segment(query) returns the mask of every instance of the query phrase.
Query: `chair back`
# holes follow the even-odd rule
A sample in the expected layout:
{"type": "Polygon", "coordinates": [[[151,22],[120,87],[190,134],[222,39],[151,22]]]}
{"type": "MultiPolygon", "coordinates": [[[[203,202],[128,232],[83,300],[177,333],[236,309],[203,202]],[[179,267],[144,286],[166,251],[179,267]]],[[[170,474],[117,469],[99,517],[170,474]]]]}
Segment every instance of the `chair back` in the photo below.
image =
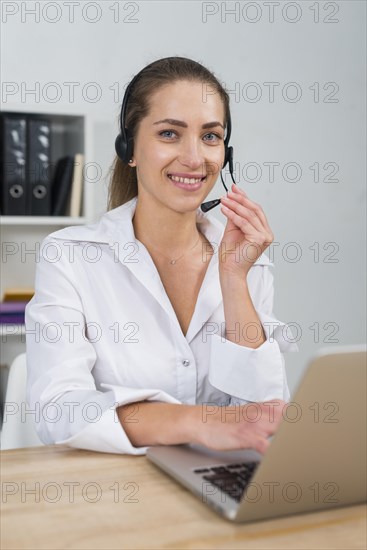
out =
{"type": "Polygon", "coordinates": [[[36,417],[36,413],[32,411],[26,401],[26,384],[27,378],[26,353],[22,353],[16,357],[10,367],[6,391],[3,415],[3,419],[0,445],[2,450],[19,448],[43,445],[38,436],[35,429],[36,417]]]}

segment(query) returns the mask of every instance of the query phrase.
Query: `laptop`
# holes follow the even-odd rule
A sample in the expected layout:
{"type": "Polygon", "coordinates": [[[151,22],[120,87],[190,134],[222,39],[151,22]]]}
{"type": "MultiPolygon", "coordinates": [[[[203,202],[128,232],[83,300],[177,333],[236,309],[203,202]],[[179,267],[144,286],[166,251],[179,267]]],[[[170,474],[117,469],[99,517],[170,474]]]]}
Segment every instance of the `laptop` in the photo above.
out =
{"type": "Polygon", "coordinates": [[[226,518],[235,522],[247,522],[344,506],[365,502],[366,494],[366,345],[322,348],[310,362],[294,395],[289,402],[286,412],[264,456],[253,450],[214,451],[197,444],[149,447],[147,451],[148,459],[199,497],[203,504],[209,506],[226,518]]]}

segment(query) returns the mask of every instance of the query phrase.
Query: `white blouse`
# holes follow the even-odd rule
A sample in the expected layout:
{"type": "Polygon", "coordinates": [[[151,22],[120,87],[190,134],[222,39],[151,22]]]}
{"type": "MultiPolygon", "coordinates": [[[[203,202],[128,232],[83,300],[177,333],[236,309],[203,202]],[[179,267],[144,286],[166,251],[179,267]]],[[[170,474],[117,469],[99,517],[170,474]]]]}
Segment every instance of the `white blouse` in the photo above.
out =
{"type": "MultiPolygon", "coordinates": [[[[30,406],[38,411],[37,431],[42,441],[103,452],[145,454],[147,447],[133,447],[117,418],[116,407],[144,400],[183,404],[214,404],[219,406],[269,400],[276,398],[289,400],[284,364],[283,352],[298,350],[288,327],[273,316],[273,278],[268,257],[263,253],[252,267],[247,277],[250,295],[268,340],[256,349],[245,347],[225,339],[224,313],[218,266],[218,249],[225,227],[211,215],[197,209],[197,225],[214,248],[186,336],[184,335],[151,256],[142,243],[135,238],[132,220],[137,202],[136,198],[108,212],[95,224],[68,227],[54,232],[43,239],[36,271],[35,294],[26,307],[27,383],[27,399],[30,406]]],[[[137,410],[131,405],[126,411],[126,421],[133,421],[137,410]]]]}

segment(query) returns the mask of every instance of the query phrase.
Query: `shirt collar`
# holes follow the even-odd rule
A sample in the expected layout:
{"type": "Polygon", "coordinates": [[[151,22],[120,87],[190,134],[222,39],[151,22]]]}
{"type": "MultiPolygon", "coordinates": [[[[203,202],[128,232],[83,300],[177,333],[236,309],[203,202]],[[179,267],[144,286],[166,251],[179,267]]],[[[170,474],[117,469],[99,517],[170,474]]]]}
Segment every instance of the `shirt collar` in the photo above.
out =
{"type": "MultiPolygon", "coordinates": [[[[107,223],[109,226],[111,221],[115,227],[113,234],[120,233],[122,232],[131,240],[135,239],[135,236],[132,221],[135,211],[138,198],[134,196],[134,198],[122,205],[108,212],[102,217],[101,222],[103,226],[107,223]]],[[[196,223],[200,226],[200,230],[210,243],[219,245],[224,231],[224,225],[207,213],[202,212],[199,206],[196,212],[196,223]]]]}

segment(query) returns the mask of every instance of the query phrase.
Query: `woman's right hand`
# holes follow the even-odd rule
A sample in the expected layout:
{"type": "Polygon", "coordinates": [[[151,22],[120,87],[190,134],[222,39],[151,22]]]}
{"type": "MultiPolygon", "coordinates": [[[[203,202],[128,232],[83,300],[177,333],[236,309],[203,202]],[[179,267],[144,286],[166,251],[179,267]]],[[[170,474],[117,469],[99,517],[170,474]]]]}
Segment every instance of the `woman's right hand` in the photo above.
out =
{"type": "Polygon", "coordinates": [[[276,399],[270,401],[241,405],[221,406],[205,404],[197,406],[196,412],[201,418],[196,417],[194,429],[196,442],[215,450],[233,450],[254,449],[263,455],[266,451],[269,445],[268,437],[272,436],[277,429],[282,418],[283,410],[287,405],[285,401],[276,399]]]}

